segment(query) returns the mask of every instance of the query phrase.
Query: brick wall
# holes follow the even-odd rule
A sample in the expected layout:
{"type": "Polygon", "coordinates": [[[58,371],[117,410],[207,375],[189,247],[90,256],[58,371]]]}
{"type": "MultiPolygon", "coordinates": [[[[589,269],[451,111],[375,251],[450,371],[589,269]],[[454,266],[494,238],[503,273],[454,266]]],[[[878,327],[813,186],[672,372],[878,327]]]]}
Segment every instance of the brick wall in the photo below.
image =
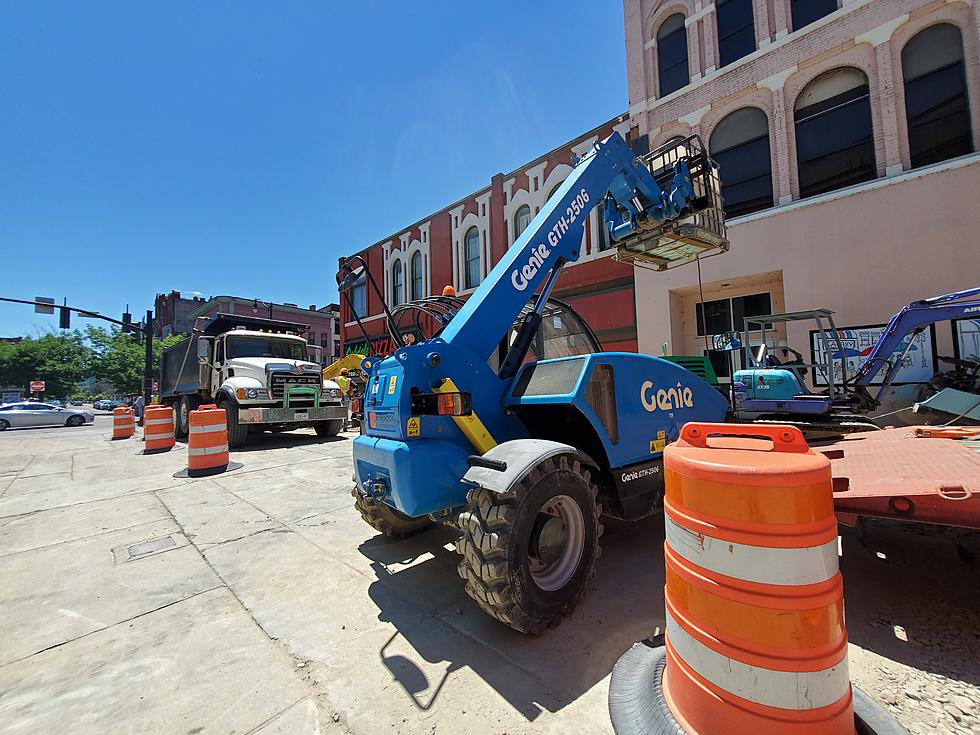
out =
{"type": "Polygon", "coordinates": [[[980,138],[980,24],[977,4],[952,0],[844,0],[835,12],[791,33],[789,0],[756,1],[753,8],[758,50],[719,70],[717,64],[715,4],[689,0],[624,0],[624,11],[631,124],[649,136],[652,148],[676,136],[697,133],[707,143],[715,126],[730,113],[747,105],[761,108],[769,119],[775,202],[785,204],[799,198],[793,118],[794,102],[805,86],[824,71],[844,66],[859,68],[869,79],[878,176],[892,176],[910,168],[901,62],[901,48],[918,32],[941,21],[959,27],[962,36],[975,144],[980,138]],[[680,11],[687,18],[690,85],[659,98],[655,35],[662,21],[680,11]]]}

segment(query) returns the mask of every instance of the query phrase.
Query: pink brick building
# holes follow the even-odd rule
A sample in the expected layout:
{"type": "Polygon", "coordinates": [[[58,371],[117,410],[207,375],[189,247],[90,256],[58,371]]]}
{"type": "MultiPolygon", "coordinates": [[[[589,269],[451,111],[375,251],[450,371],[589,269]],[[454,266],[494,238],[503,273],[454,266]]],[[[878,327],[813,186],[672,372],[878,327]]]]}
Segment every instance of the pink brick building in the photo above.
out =
{"type": "MultiPolygon", "coordinates": [[[[636,268],[638,349],[649,353],[702,354],[705,336],[729,324],[740,328],[742,315],[826,307],[835,311],[838,327],[879,324],[909,301],[980,284],[980,156],[975,152],[980,138],[980,8],[977,3],[939,0],[718,0],[624,0],[631,137],[647,136],[651,149],[677,136],[699,134],[721,165],[732,252],[702,262],[705,325],[701,325],[697,269],[688,266],[663,274],[636,268]]],[[[778,335],[808,356],[808,324],[778,335]]],[[[938,354],[954,353],[952,330],[940,324],[936,333],[938,354]]]]}
{"type": "Polygon", "coordinates": [[[257,299],[235,296],[221,295],[205,300],[200,298],[200,304],[188,314],[188,319],[191,324],[200,317],[211,317],[220,312],[245,316],[254,316],[292,322],[307,325],[310,329],[302,335],[310,345],[317,345],[321,347],[321,356],[323,364],[328,365],[338,358],[341,352],[340,316],[339,305],[334,303],[319,307],[314,305],[304,308],[292,303],[270,303],[257,299]]]}

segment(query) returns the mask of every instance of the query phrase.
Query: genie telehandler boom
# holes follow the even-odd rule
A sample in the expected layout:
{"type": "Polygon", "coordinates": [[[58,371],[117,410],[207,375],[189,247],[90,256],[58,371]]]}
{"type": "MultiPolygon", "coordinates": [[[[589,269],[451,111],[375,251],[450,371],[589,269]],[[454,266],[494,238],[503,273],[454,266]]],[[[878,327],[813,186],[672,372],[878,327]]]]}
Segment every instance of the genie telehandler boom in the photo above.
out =
{"type": "MultiPolygon", "coordinates": [[[[726,416],[727,400],[718,390],[678,365],[648,355],[600,352],[593,334],[566,305],[549,297],[563,265],[578,259],[589,212],[602,203],[607,230],[622,255],[660,269],[727,248],[715,167],[694,135],[638,159],[616,132],[576,163],[574,170],[466,302],[452,297],[432,297],[415,302],[416,320],[434,325],[432,337],[405,341],[396,319],[405,307],[384,308],[395,349],[389,357],[367,357],[363,433],[354,440],[355,504],[366,521],[387,536],[405,537],[436,521],[458,527],[459,570],[469,595],[489,614],[519,631],[534,634],[561,621],[585,593],[599,557],[602,514],[629,520],[650,515],[663,507],[662,451],[688,421],[721,422],[726,416]]],[[[356,255],[341,266],[338,282],[355,315],[348,291],[363,278],[376,287],[363,259],[356,255]]]]}

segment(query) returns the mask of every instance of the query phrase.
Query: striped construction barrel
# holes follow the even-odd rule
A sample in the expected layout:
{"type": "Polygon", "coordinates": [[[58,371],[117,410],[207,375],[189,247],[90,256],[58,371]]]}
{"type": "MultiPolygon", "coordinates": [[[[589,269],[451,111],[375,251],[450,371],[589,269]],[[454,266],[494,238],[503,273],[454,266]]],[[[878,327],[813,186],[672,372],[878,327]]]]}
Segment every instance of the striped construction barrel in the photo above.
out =
{"type": "Polygon", "coordinates": [[[149,452],[160,452],[169,450],[175,445],[174,422],[173,408],[152,403],[144,409],[144,438],[145,444],[144,451],[149,452]]]}
{"type": "Polygon", "coordinates": [[[665,450],[666,663],[663,674],[663,695],[678,723],[690,733],[819,734],[855,733],[852,694],[848,675],[842,580],[838,568],[837,533],[829,459],[811,450],[796,427],[691,423],[684,426],[679,440],[665,450]]]}
{"type": "Polygon", "coordinates": [[[135,412],[132,408],[126,407],[118,407],[113,410],[113,428],[112,439],[123,439],[132,437],[135,432],[135,412]]]}
{"type": "Polygon", "coordinates": [[[199,476],[223,472],[229,462],[229,450],[225,410],[212,404],[203,405],[189,413],[188,452],[188,465],[187,472],[189,476],[199,476]]]}

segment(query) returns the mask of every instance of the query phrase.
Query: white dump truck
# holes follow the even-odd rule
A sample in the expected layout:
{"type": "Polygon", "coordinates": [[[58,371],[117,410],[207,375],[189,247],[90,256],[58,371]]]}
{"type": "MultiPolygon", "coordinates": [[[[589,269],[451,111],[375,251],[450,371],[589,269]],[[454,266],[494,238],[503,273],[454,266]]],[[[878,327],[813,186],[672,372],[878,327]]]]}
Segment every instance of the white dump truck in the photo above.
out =
{"type": "Polygon", "coordinates": [[[231,314],[219,313],[196,326],[191,336],[163,352],[159,385],[161,403],[175,409],[175,430],[179,438],[187,435],[190,411],[204,404],[215,404],[226,410],[229,447],[244,445],[250,431],[283,431],[312,426],[319,436],[334,436],[342,429],[345,415],[340,387],[334,381],[323,380],[317,347],[311,346],[300,336],[309,329],[302,324],[231,314]]]}

